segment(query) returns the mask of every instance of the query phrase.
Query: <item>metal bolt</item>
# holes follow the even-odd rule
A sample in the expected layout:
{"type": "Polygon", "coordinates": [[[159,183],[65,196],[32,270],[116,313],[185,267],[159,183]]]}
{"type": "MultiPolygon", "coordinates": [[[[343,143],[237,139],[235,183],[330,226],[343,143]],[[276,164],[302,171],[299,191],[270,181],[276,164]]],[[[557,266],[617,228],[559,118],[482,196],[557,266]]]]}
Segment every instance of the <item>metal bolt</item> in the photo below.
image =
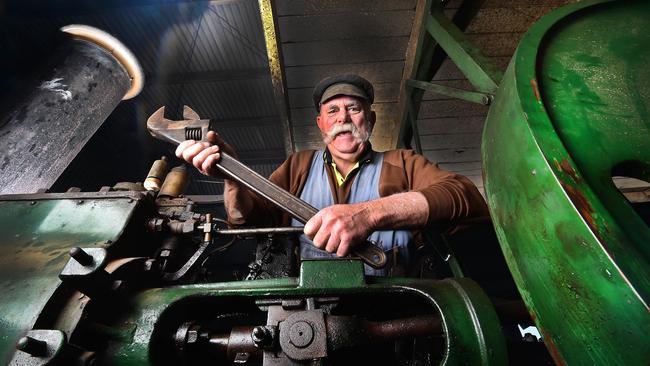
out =
{"type": "Polygon", "coordinates": [[[79,365],[88,366],[92,366],[96,364],[96,357],[95,352],[88,351],[84,351],[79,357],[79,365]]]}
{"type": "Polygon", "coordinates": [[[78,247],[73,247],[75,248],[70,249],[69,254],[70,256],[83,266],[91,266],[94,262],[94,258],[82,249],[78,247]]]}
{"type": "Polygon", "coordinates": [[[165,249],[160,252],[160,257],[163,258],[170,257],[171,253],[171,251],[167,249],[165,249]]]}
{"type": "Polygon", "coordinates": [[[199,333],[197,329],[191,329],[187,332],[186,339],[186,343],[189,344],[193,344],[197,342],[199,338],[199,333]]]}
{"type": "Polygon", "coordinates": [[[21,351],[25,352],[31,355],[36,357],[45,356],[47,353],[47,342],[33,338],[29,336],[25,336],[20,339],[17,343],[16,348],[21,351]]]}
{"type": "Polygon", "coordinates": [[[111,285],[111,290],[116,291],[120,291],[124,289],[125,283],[121,280],[115,280],[111,285]]]}
{"type": "Polygon", "coordinates": [[[85,202],[83,200],[79,200],[78,199],[77,204],[82,204],[85,202]]]}
{"type": "Polygon", "coordinates": [[[153,268],[153,264],[154,266],[155,260],[153,259],[149,259],[144,262],[144,271],[151,271],[153,268]]]}
{"type": "Polygon", "coordinates": [[[36,201],[32,201],[31,200],[30,205],[36,205],[37,202],[36,201]]]}
{"type": "Polygon", "coordinates": [[[257,326],[252,330],[251,337],[256,346],[259,348],[269,343],[270,339],[270,333],[268,329],[266,327],[262,326],[257,326]]]}
{"type": "Polygon", "coordinates": [[[289,334],[289,342],[298,348],[304,348],[310,345],[313,340],[314,336],[314,331],[310,324],[304,321],[297,321],[290,327],[289,334]]]}

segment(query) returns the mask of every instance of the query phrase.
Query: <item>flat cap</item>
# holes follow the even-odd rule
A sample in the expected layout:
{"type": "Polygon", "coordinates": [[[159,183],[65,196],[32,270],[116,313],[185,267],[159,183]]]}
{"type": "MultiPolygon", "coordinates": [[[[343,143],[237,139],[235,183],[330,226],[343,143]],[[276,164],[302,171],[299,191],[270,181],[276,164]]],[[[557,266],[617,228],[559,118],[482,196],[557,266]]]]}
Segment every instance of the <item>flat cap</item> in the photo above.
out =
{"type": "Polygon", "coordinates": [[[374,90],[372,85],[369,81],[358,75],[354,74],[342,74],[325,78],[316,85],[313,91],[313,99],[316,110],[320,110],[320,104],[337,95],[345,95],[358,97],[364,99],[372,104],[374,100],[374,90]]]}

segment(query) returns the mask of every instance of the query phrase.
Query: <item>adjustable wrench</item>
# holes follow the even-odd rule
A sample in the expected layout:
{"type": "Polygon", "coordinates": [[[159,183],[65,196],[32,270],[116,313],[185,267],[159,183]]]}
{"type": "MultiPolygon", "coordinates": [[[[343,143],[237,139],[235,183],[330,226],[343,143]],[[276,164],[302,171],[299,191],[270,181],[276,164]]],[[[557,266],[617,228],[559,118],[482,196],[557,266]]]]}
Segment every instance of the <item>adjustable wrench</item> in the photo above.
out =
{"type": "MultiPolygon", "coordinates": [[[[318,213],[317,209],[268,180],[234,158],[225,153],[221,152],[221,160],[214,166],[231,179],[245,186],[268,200],[304,224],[318,213]]],[[[205,139],[210,127],[210,120],[201,119],[190,107],[184,105],[183,112],[184,120],[178,121],[169,120],[164,117],[164,105],[151,115],[147,121],[147,128],[153,137],[176,144],[188,139],[199,141],[205,139]]],[[[382,249],[367,241],[352,248],[352,255],[357,256],[370,266],[374,268],[383,268],[388,260],[382,249]]]]}

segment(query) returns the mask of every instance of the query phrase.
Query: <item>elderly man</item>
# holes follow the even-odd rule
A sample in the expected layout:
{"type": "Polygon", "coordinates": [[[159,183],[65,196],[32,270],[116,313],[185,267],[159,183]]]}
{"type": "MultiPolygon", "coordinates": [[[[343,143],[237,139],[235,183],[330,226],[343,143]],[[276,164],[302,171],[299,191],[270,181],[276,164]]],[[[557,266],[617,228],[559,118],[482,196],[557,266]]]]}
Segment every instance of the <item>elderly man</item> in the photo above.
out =
{"type": "MultiPolygon", "coordinates": [[[[316,122],[321,132],[326,149],[318,151],[303,151],[293,154],[271,175],[270,180],[319,209],[319,213],[306,223],[300,242],[301,258],[345,256],[352,246],[369,239],[382,247],[393,259],[388,262],[408,265],[412,231],[434,225],[441,230],[453,230],[460,220],[472,216],[487,215],[487,207],[476,188],[467,178],[441,170],[422,156],[409,150],[373,151],[369,142],[376,116],[371,108],[374,98],[373,86],[359,75],[339,75],[324,79],[313,90],[314,103],[318,114],[316,122]]],[[[235,182],[226,179],[224,194],[226,208],[230,222],[260,225],[287,225],[291,219],[263,199],[235,182]]],[[[192,164],[204,174],[218,177],[214,164],[220,159],[220,150],[234,155],[233,149],[212,132],[207,135],[210,143],[188,140],[177,146],[176,155],[192,164]]],[[[390,269],[374,270],[366,265],[366,274],[383,275],[390,273],[390,269]]],[[[300,225],[294,219],[291,225],[300,225]]]]}

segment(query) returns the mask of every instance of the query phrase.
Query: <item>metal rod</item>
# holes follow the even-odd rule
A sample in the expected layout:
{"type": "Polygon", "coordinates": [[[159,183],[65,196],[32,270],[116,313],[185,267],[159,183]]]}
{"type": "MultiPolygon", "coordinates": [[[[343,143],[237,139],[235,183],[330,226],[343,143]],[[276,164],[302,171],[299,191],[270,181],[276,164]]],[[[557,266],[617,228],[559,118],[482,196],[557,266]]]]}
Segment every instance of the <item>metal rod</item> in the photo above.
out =
{"type": "MultiPolygon", "coordinates": [[[[83,39],[65,39],[54,56],[55,64],[26,99],[12,106],[14,112],[0,129],[0,146],[2,146],[2,159],[5,163],[0,165],[0,194],[37,192],[41,188],[50,188],[90,138],[101,125],[128,91],[132,83],[127,66],[98,42],[90,42],[87,37],[83,39]]],[[[96,31],[119,43],[107,34],[93,28],[96,31]]]]}
{"type": "Polygon", "coordinates": [[[459,99],[484,105],[489,105],[491,101],[491,96],[488,94],[456,88],[443,85],[410,79],[406,83],[407,86],[433,92],[439,94],[448,96],[459,99]]]}
{"type": "Polygon", "coordinates": [[[263,228],[241,229],[215,229],[215,233],[223,235],[250,235],[273,234],[300,233],[304,232],[303,231],[304,227],[276,227],[274,228],[263,228]]]}

